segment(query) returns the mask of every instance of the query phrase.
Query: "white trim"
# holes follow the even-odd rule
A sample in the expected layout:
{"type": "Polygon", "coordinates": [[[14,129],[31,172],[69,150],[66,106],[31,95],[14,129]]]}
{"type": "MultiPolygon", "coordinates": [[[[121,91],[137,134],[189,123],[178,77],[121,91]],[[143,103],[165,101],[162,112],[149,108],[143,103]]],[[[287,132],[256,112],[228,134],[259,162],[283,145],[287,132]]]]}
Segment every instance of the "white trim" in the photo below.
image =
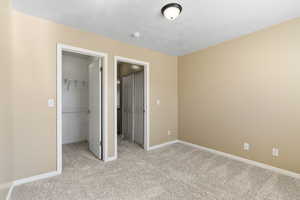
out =
{"type": "Polygon", "coordinates": [[[113,77],[114,83],[114,130],[115,150],[115,154],[113,158],[117,159],[117,63],[121,61],[122,62],[124,62],[134,64],[143,65],[144,67],[144,77],[145,101],[145,114],[144,121],[145,125],[144,130],[145,128],[144,135],[145,133],[144,140],[144,149],[149,152],[149,146],[150,140],[149,142],[150,134],[150,67],[149,69],[150,64],[147,62],[145,62],[137,60],[124,57],[116,56],[114,58],[114,79],[113,77]]]}
{"type": "Polygon", "coordinates": [[[6,200],[10,200],[12,192],[14,188],[14,187],[24,184],[40,180],[49,178],[60,175],[61,173],[57,171],[53,171],[53,172],[46,173],[30,177],[17,180],[12,183],[10,187],[7,195],[6,200]]]}
{"type": "Polygon", "coordinates": [[[8,195],[7,193],[6,200],[10,200],[11,198],[12,192],[14,188],[14,184],[10,184],[12,185],[9,187],[8,195]]]}
{"type": "Polygon", "coordinates": [[[4,199],[9,200],[10,199],[13,186],[13,184],[11,181],[10,183],[6,183],[0,184],[0,190],[8,190],[7,195],[6,193],[6,198],[4,199]]]}
{"type": "Polygon", "coordinates": [[[107,54],[104,54],[102,65],[102,107],[102,115],[103,113],[102,119],[103,125],[102,123],[103,131],[102,135],[103,143],[103,160],[106,161],[108,157],[108,58],[107,54]]]}
{"type": "Polygon", "coordinates": [[[62,172],[62,78],[61,80],[62,74],[62,54],[63,46],[59,44],[57,46],[57,72],[56,77],[57,85],[56,89],[57,91],[56,104],[57,108],[56,112],[57,122],[57,131],[56,135],[57,143],[56,141],[57,149],[57,172],[61,174],[62,172]]]}
{"type": "Polygon", "coordinates": [[[113,157],[108,157],[106,161],[107,162],[117,160],[117,157],[115,156],[111,156],[113,157]]]}
{"type": "Polygon", "coordinates": [[[104,162],[107,158],[108,148],[107,132],[108,128],[108,116],[107,112],[108,102],[107,97],[108,99],[107,92],[108,84],[107,73],[108,69],[107,62],[107,57],[108,57],[106,53],[98,52],[85,49],[71,46],[63,44],[57,44],[57,88],[56,86],[57,92],[57,171],[60,175],[62,172],[62,88],[62,78],[61,80],[62,74],[62,52],[65,51],[71,52],[78,53],[91,56],[95,56],[103,59],[102,72],[103,83],[102,87],[103,95],[102,99],[103,115],[102,121],[103,131],[102,135],[103,139],[103,158],[104,162]]]}
{"type": "Polygon", "coordinates": [[[22,179],[21,179],[14,181],[13,186],[13,187],[27,183],[28,183],[39,180],[44,179],[50,178],[55,176],[60,175],[60,173],[56,171],[54,171],[52,172],[46,173],[30,177],[22,179]]]}
{"type": "Polygon", "coordinates": [[[290,171],[279,168],[273,167],[273,166],[262,163],[244,158],[227,153],[226,153],[212,149],[198,145],[187,142],[180,140],[178,140],[178,143],[180,143],[194,147],[202,150],[206,151],[223,156],[239,161],[252,165],[262,168],[270,170],[281,174],[295,178],[300,179],[300,174],[290,171]]]}
{"type": "Polygon", "coordinates": [[[117,159],[118,155],[117,150],[117,142],[118,144],[117,135],[117,104],[117,83],[118,85],[117,80],[117,63],[118,61],[116,57],[114,57],[114,69],[113,74],[114,72],[113,79],[114,101],[114,130],[113,128],[114,134],[114,144],[115,142],[114,150],[114,154],[113,158],[117,159]]]}
{"type": "Polygon", "coordinates": [[[178,143],[178,140],[175,140],[171,141],[157,145],[152,146],[148,149],[150,150],[153,150],[164,147],[170,145],[177,143],[178,143]]]}

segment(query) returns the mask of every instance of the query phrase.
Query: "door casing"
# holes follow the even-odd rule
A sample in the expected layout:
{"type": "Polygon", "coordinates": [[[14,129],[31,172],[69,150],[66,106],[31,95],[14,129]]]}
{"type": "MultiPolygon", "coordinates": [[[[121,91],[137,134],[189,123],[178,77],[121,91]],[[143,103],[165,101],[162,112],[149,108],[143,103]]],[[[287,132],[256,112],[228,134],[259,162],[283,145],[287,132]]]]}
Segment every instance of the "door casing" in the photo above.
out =
{"type": "Polygon", "coordinates": [[[108,113],[107,109],[108,105],[108,99],[107,90],[108,86],[107,75],[108,68],[107,63],[107,57],[108,57],[106,53],[98,52],[85,49],[64,44],[58,43],[57,46],[57,64],[56,69],[57,67],[56,82],[56,109],[57,107],[56,114],[56,134],[57,142],[56,140],[57,160],[57,173],[62,174],[62,55],[63,51],[71,52],[86,55],[98,57],[102,59],[102,117],[102,137],[103,159],[104,161],[108,161],[108,141],[107,137],[108,121],[107,122],[108,117],[108,113]]]}
{"type": "Polygon", "coordinates": [[[117,159],[117,83],[117,70],[118,70],[117,66],[118,62],[123,62],[133,64],[142,65],[144,68],[144,111],[145,109],[144,116],[144,149],[149,152],[150,134],[150,68],[149,70],[150,64],[147,62],[141,61],[129,58],[119,56],[115,56],[114,59],[114,138],[115,152],[114,156],[111,160],[117,159]]]}

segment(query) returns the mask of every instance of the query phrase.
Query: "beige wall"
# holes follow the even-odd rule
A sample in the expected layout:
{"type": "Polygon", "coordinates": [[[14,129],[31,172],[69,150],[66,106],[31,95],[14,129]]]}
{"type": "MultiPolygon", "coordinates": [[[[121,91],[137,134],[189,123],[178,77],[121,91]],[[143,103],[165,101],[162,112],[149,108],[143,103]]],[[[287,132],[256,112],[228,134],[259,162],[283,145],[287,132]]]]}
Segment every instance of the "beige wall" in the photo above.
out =
{"type": "Polygon", "coordinates": [[[300,18],[285,23],[200,51],[178,58],[179,92],[179,138],[186,141],[272,165],[278,167],[300,173],[300,161],[299,157],[300,149],[300,59],[300,18]],[[279,147],[281,156],[272,159],[271,152],[272,147],[279,147]],[[251,152],[243,152],[242,147],[243,142],[251,143],[251,152]]]}
{"type": "Polygon", "coordinates": [[[0,3],[0,41],[0,89],[1,93],[0,114],[0,199],[4,199],[7,194],[10,185],[13,179],[12,169],[13,153],[12,145],[13,146],[12,140],[13,138],[12,131],[12,125],[10,101],[11,81],[11,39],[10,12],[10,4],[9,0],[1,0],[0,3]]]}
{"type": "Polygon", "coordinates": [[[56,47],[57,43],[62,43],[91,50],[108,53],[108,103],[108,118],[109,122],[108,127],[109,157],[114,155],[113,118],[113,62],[114,56],[122,56],[144,61],[150,62],[150,103],[151,107],[150,114],[150,145],[154,145],[173,140],[177,138],[177,69],[177,57],[167,55],[146,49],[132,46],[94,34],[80,31],[66,26],[57,24],[43,19],[25,15],[14,10],[13,14],[14,42],[13,46],[14,50],[13,89],[13,109],[15,142],[14,148],[15,150],[15,178],[18,179],[56,170],[56,112],[55,108],[47,108],[47,98],[56,97],[56,47]],[[174,136],[167,136],[167,129],[174,130],[174,136]],[[154,105],[157,98],[161,99],[161,106],[154,105]]]}

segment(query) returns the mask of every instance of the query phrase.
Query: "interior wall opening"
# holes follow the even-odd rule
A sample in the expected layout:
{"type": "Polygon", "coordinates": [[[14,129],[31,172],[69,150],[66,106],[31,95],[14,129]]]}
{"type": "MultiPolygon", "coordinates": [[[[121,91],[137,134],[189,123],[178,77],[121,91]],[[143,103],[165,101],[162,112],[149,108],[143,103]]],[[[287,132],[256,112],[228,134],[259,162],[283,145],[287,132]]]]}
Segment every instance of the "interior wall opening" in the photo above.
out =
{"type": "Polygon", "coordinates": [[[63,169],[76,167],[76,160],[81,159],[103,159],[102,130],[102,75],[101,71],[102,57],[86,55],[67,51],[63,51],[62,54],[62,105],[62,151],[63,169]]]}
{"type": "Polygon", "coordinates": [[[118,154],[121,156],[132,151],[144,149],[145,145],[145,82],[145,67],[142,65],[119,61],[117,64],[117,132],[118,154]]]}

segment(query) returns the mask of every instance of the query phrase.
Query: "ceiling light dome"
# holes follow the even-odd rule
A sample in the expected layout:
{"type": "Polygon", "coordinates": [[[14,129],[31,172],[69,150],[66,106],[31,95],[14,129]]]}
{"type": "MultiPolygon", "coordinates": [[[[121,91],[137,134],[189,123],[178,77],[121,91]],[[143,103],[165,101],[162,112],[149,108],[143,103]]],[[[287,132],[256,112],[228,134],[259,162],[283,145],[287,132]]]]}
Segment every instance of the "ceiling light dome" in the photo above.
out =
{"type": "Polygon", "coordinates": [[[138,38],[141,36],[140,32],[135,32],[131,35],[133,36],[131,37],[138,38]]]}
{"type": "Polygon", "coordinates": [[[168,19],[168,20],[172,20],[172,21],[176,19],[180,14],[182,10],[182,6],[180,4],[176,3],[168,3],[170,4],[166,4],[161,10],[162,13],[164,17],[168,19]]]}

